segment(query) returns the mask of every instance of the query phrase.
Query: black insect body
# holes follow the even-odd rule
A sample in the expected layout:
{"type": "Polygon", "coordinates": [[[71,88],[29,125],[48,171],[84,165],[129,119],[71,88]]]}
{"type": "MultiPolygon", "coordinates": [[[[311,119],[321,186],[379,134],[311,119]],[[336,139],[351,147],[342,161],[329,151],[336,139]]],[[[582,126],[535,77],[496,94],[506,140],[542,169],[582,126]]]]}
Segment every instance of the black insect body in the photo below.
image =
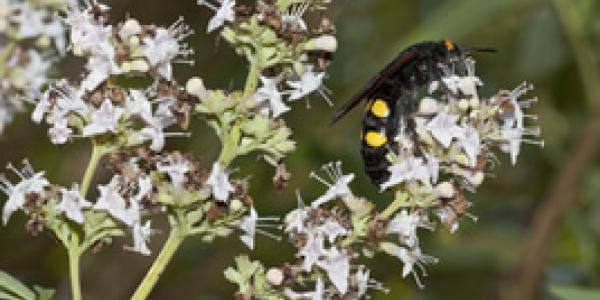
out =
{"type": "MultiPolygon", "coordinates": [[[[368,102],[367,110],[364,116],[361,138],[362,142],[361,152],[366,172],[374,184],[379,185],[385,182],[389,177],[388,167],[390,166],[387,156],[390,151],[397,153],[398,149],[394,140],[397,135],[402,121],[409,134],[415,136],[413,120],[409,116],[415,112],[419,104],[418,92],[434,81],[438,81],[446,72],[451,71],[455,74],[463,75],[467,72],[465,63],[466,53],[455,44],[446,40],[438,42],[424,42],[412,45],[403,51],[390,63],[367,83],[360,91],[335,113],[332,123],[338,120],[364,100],[368,102]]],[[[478,51],[494,51],[490,49],[474,49],[478,51]]]]}

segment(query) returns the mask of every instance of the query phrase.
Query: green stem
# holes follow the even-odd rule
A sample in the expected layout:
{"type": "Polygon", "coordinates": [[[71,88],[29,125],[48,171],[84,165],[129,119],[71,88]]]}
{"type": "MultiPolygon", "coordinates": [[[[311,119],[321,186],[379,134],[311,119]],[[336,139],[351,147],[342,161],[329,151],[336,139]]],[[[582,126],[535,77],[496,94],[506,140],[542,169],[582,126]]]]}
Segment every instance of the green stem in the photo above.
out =
{"type": "Polygon", "coordinates": [[[261,68],[259,63],[258,62],[258,55],[257,55],[251,60],[249,73],[246,80],[244,91],[244,96],[249,96],[255,92],[257,88],[258,84],[259,77],[261,73],[261,68]]]}
{"type": "Polygon", "coordinates": [[[68,253],[69,259],[70,274],[70,278],[72,293],[72,300],[82,300],[80,281],[79,268],[81,253],[76,249],[69,249],[68,253]]]}
{"type": "Polygon", "coordinates": [[[395,199],[379,216],[380,219],[388,219],[397,211],[401,208],[406,206],[408,195],[404,192],[400,192],[399,190],[396,194],[395,199]]]}
{"type": "Polygon", "coordinates": [[[6,75],[8,69],[7,62],[10,55],[14,50],[16,48],[16,44],[15,42],[11,42],[3,48],[0,52],[0,78],[4,78],[6,75]]]}
{"type": "Polygon", "coordinates": [[[230,165],[232,161],[238,153],[238,148],[241,137],[241,128],[235,124],[232,128],[230,128],[228,133],[223,135],[223,146],[222,150],[218,159],[222,167],[226,167],[230,165]]]}
{"type": "Polygon", "coordinates": [[[94,142],[93,143],[92,153],[86,169],[80,186],[80,195],[85,198],[86,195],[98,165],[103,156],[111,152],[110,151],[109,148],[104,146],[99,145],[94,142]]]}
{"type": "Polygon", "coordinates": [[[162,249],[157,258],[131,298],[133,300],[142,300],[146,299],[155,285],[176,251],[185,238],[185,234],[175,229],[173,229],[168,239],[162,249]]]}

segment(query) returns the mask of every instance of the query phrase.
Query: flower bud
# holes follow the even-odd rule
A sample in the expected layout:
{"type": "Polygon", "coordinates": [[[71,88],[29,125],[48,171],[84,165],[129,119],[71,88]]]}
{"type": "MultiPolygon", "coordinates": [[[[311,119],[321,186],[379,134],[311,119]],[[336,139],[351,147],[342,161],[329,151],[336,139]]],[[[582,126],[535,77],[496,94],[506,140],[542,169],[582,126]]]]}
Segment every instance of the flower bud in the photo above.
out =
{"type": "Polygon", "coordinates": [[[282,284],[283,283],[284,275],[282,271],[278,268],[272,268],[267,271],[266,275],[266,279],[268,283],[274,286],[278,286],[282,284]]]}
{"type": "Polygon", "coordinates": [[[307,42],[305,49],[308,50],[319,50],[329,52],[334,52],[337,50],[337,46],[338,44],[337,40],[334,36],[328,35],[322,35],[307,42]]]}
{"type": "Polygon", "coordinates": [[[241,211],[244,207],[244,204],[238,199],[234,199],[230,202],[229,206],[229,210],[232,212],[237,212],[241,211]]]}
{"type": "Polygon", "coordinates": [[[436,186],[434,191],[437,196],[441,198],[452,198],[455,192],[454,187],[451,182],[446,181],[441,183],[436,186]]]}
{"type": "Polygon", "coordinates": [[[201,78],[197,77],[191,77],[193,78],[189,79],[186,85],[186,91],[190,94],[202,99],[207,96],[207,91],[201,78]]]}
{"type": "Polygon", "coordinates": [[[419,107],[419,112],[423,114],[433,114],[437,113],[439,109],[437,101],[434,99],[426,97],[427,98],[422,99],[422,100],[419,107]]]}
{"type": "Polygon", "coordinates": [[[139,22],[135,19],[128,19],[123,26],[119,32],[120,37],[124,40],[125,40],[131,36],[140,34],[142,32],[142,28],[139,22]]]}

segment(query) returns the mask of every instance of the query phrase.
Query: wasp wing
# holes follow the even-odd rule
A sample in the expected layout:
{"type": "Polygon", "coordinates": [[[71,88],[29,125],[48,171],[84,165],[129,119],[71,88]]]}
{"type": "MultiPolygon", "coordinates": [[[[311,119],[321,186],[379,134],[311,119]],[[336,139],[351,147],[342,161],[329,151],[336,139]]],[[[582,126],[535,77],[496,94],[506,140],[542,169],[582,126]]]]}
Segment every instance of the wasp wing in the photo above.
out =
{"type": "Polygon", "coordinates": [[[338,121],[361,102],[372,96],[387,79],[391,77],[396,73],[404,66],[415,58],[416,54],[416,50],[414,47],[410,47],[399,54],[397,58],[387,65],[383,70],[378,73],[357,93],[339,109],[335,113],[332,118],[331,125],[338,121]]]}

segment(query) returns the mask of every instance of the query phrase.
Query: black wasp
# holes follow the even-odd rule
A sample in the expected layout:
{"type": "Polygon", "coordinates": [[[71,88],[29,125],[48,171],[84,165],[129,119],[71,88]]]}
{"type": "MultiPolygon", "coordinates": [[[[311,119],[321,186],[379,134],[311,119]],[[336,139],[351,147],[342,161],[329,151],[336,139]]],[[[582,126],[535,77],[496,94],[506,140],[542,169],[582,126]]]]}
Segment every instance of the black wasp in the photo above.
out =
{"type": "MultiPolygon", "coordinates": [[[[388,168],[390,164],[386,157],[389,151],[397,151],[394,141],[399,129],[401,118],[415,112],[419,104],[418,92],[430,83],[441,79],[444,74],[450,70],[455,74],[466,75],[467,69],[465,61],[471,51],[486,52],[492,52],[496,50],[488,48],[462,48],[447,39],[443,41],[427,41],[411,45],[403,51],[391,62],[371,79],[361,90],[338,110],[333,117],[332,123],[337,121],[364,100],[368,102],[367,110],[364,116],[361,138],[362,142],[361,152],[366,172],[374,184],[380,185],[389,178],[388,168]]],[[[410,118],[406,118],[406,127],[410,130],[415,127],[410,118]]]]}

